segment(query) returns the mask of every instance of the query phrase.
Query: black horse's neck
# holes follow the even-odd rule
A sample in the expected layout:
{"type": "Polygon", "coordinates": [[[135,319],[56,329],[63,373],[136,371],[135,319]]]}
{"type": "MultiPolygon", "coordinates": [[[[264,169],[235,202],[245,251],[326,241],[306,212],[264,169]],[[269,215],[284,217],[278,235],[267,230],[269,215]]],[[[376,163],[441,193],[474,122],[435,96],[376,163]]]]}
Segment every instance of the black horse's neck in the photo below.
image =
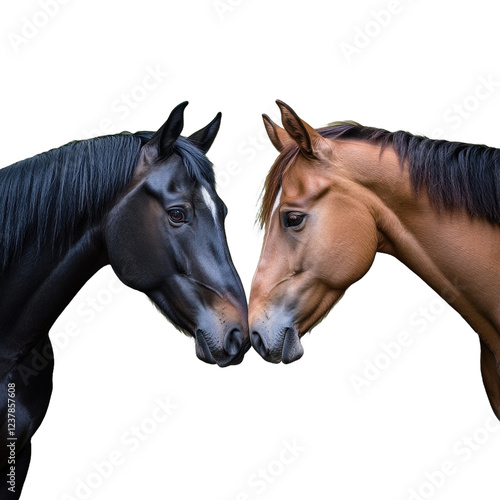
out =
{"type": "Polygon", "coordinates": [[[101,222],[111,204],[130,182],[142,146],[146,138],[141,135],[119,134],[69,144],[22,161],[0,171],[0,374],[10,360],[18,359],[49,331],[52,324],[82,286],[106,261],[100,229],[101,222]]]}
{"type": "MultiPolygon", "coordinates": [[[[21,357],[35,344],[46,335],[57,318],[83,285],[102,267],[108,262],[103,245],[100,228],[93,228],[84,232],[82,236],[61,255],[54,254],[53,248],[47,245],[38,250],[35,245],[25,249],[19,259],[12,263],[0,277],[0,335],[2,346],[0,358],[4,365],[21,357]]],[[[0,372],[4,370],[0,364],[0,372]]]]}
{"type": "MultiPolygon", "coordinates": [[[[13,500],[18,498],[23,485],[30,459],[30,438],[42,421],[48,406],[52,390],[53,354],[48,334],[50,327],[79,290],[92,275],[105,264],[107,258],[103,246],[100,229],[94,228],[86,231],[61,253],[56,253],[51,245],[45,245],[40,248],[35,244],[26,247],[18,258],[11,263],[0,276],[0,384],[3,393],[0,397],[0,442],[7,443],[7,387],[14,387],[16,392],[16,418],[15,422],[16,448],[16,473],[18,479],[13,500]]],[[[10,469],[4,452],[0,457],[0,472],[3,478],[10,469]]],[[[10,494],[3,495],[6,487],[3,483],[0,489],[0,498],[7,498],[10,494]]]]}

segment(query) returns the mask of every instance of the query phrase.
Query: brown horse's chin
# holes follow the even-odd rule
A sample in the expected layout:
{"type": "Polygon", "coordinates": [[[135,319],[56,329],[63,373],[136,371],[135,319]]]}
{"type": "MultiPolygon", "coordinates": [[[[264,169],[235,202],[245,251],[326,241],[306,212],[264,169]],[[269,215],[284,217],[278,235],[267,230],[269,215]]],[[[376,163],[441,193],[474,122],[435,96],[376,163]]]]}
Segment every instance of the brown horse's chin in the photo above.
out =
{"type": "Polygon", "coordinates": [[[304,353],[304,350],[299,337],[297,330],[295,329],[288,328],[285,334],[284,339],[282,351],[282,359],[283,363],[288,364],[301,358],[304,353]]]}
{"type": "Polygon", "coordinates": [[[345,290],[339,289],[331,289],[324,293],[322,298],[319,302],[313,309],[311,314],[305,318],[297,321],[300,338],[317,326],[325,319],[333,307],[338,303],[345,293],[345,290]]]}
{"type": "Polygon", "coordinates": [[[253,347],[261,356],[265,360],[272,363],[280,363],[282,360],[285,365],[301,358],[304,352],[297,330],[293,327],[282,327],[277,334],[265,335],[265,332],[254,330],[251,335],[251,342],[253,347]]]}

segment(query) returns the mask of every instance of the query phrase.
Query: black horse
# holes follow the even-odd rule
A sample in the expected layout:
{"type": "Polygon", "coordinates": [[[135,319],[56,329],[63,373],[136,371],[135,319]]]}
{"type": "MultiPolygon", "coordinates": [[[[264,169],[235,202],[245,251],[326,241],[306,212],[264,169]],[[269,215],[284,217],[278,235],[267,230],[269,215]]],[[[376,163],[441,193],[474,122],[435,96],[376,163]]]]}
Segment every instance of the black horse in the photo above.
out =
{"type": "Polygon", "coordinates": [[[109,264],[125,284],[146,294],[178,328],[194,338],[198,357],[206,362],[223,366],[240,363],[249,347],[246,298],[241,282],[231,260],[224,229],[226,207],[215,191],[215,179],[212,165],[205,156],[217,134],[220,124],[221,113],[204,128],[187,138],[182,137],[184,102],[175,108],[166,122],[156,133],[121,134],[71,143],[0,170],[0,470],[0,498],[18,499],[30,462],[30,440],[46,414],[52,389],[53,354],[48,334],[52,324],[82,286],[102,267],[109,264]]]}

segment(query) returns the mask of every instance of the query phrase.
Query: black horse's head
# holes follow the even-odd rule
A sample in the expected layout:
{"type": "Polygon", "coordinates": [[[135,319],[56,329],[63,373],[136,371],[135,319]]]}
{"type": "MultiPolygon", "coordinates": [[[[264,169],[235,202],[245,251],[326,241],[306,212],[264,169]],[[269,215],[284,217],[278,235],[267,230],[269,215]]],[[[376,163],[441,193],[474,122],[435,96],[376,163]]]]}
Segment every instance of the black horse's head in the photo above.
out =
{"type": "Polygon", "coordinates": [[[249,345],[246,297],[239,277],[232,262],[226,239],[224,224],[227,209],[215,191],[215,180],[212,165],[205,156],[216,136],[220,125],[220,113],[205,127],[187,138],[181,137],[185,102],[175,108],[166,122],[150,139],[141,150],[130,187],[109,213],[105,229],[106,244],[110,263],[121,280],[129,286],[147,294],[164,314],[179,328],[196,339],[196,354],[201,360],[223,366],[240,363],[249,345]]]}

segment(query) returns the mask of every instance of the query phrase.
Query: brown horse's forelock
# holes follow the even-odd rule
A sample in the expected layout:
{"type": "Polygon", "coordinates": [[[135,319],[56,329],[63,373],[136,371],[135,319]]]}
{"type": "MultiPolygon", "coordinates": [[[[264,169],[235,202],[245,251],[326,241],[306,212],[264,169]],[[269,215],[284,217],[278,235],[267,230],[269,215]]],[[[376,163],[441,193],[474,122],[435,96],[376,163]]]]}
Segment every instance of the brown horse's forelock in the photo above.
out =
{"type": "MultiPolygon", "coordinates": [[[[437,208],[443,207],[448,209],[463,208],[473,217],[483,218],[494,224],[500,224],[500,149],[479,145],[430,139],[422,136],[416,136],[404,131],[390,132],[386,130],[363,126],[355,122],[336,122],[327,127],[316,129],[326,139],[344,139],[363,140],[380,146],[382,151],[389,146],[394,149],[402,166],[408,164],[411,184],[416,193],[425,188],[433,205],[437,208]]],[[[298,146],[293,144],[286,147],[272,166],[265,182],[262,198],[262,203],[258,218],[261,227],[267,225],[284,175],[295,160],[299,152],[298,146]]]]}
{"type": "MultiPolygon", "coordinates": [[[[268,224],[276,198],[281,187],[283,177],[293,163],[296,159],[299,153],[299,149],[295,142],[287,145],[275,161],[270,170],[266,178],[261,198],[262,198],[261,207],[258,216],[258,221],[261,228],[268,224]]],[[[376,129],[372,129],[362,126],[355,122],[336,122],[327,127],[316,129],[324,138],[335,139],[342,137],[347,138],[365,139],[377,141],[383,139],[390,133],[384,130],[376,129]],[[363,134],[362,131],[374,131],[379,134],[363,134]]]]}
{"type": "Polygon", "coordinates": [[[266,178],[261,198],[262,198],[261,207],[258,216],[258,222],[261,228],[261,229],[268,224],[276,198],[281,187],[283,177],[286,172],[293,163],[298,155],[300,149],[295,145],[289,145],[282,151],[272,166],[266,178]]]}

